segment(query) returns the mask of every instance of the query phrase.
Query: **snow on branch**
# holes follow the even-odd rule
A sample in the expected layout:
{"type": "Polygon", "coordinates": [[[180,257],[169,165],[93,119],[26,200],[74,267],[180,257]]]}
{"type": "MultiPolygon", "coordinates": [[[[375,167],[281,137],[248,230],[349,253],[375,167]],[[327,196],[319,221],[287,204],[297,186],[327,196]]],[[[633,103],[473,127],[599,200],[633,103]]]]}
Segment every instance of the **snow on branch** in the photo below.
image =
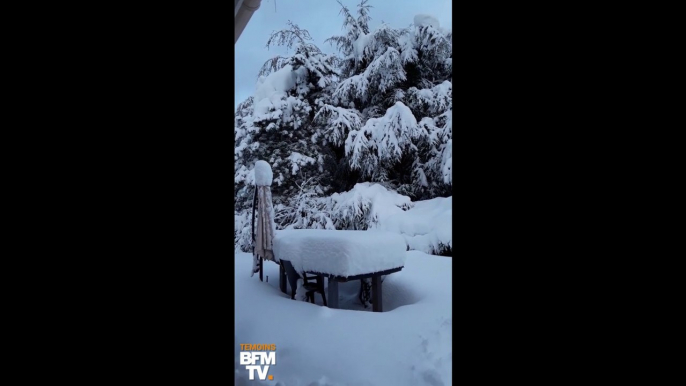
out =
{"type": "Polygon", "coordinates": [[[372,174],[378,165],[378,160],[376,156],[373,152],[372,146],[363,130],[354,130],[349,133],[345,143],[345,148],[346,154],[349,158],[350,167],[354,170],[360,170],[363,174],[368,176],[372,174]]]}
{"type": "Polygon", "coordinates": [[[336,107],[328,104],[324,104],[315,115],[313,122],[325,125],[324,134],[326,140],[336,146],[341,146],[347,137],[347,133],[353,130],[359,130],[362,126],[362,121],[359,114],[356,110],[351,110],[340,107],[336,107]]]}
{"type": "Polygon", "coordinates": [[[412,143],[412,140],[417,138],[424,132],[418,128],[417,121],[410,109],[401,102],[396,102],[395,105],[387,110],[386,115],[370,125],[365,125],[364,130],[370,134],[377,147],[378,154],[380,159],[394,160],[398,160],[402,154],[403,150],[409,148],[412,143]]]}
{"type": "Polygon", "coordinates": [[[302,154],[297,152],[293,152],[289,155],[288,159],[290,162],[291,168],[291,172],[294,176],[300,169],[300,168],[309,164],[313,165],[318,162],[313,158],[302,154]]]}
{"type": "Polygon", "coordinates": [[[435,116],[451,108],[452,108],[452,83],[448,81],[445,81],[429,89],[418,89],[414,87],[408,88],[407,97],[408,105],[415,110],[420,112],[425,116],[435,116]]]}
{"type": "Polygon", "coordinates": [[[400,53],[395,49],[391,47],[388,47],[385,52],[374,60],[367,68],[364,73],[364,76],[373,84],[375,84],[379,91],[383,93],[389,89],[393,88],[400,82],[406,80],[406,74],[401,64],[400,57],[400,53]]]}
{"type": "Polygon", "coordinates": [[[273,72],[278,71],[289,63],[289,59],[278,55],[273,58],[269,59],[264,63],[259,72],[257,76],[266,76],[273,72]]]}
{"type": "Polygon", "coordinates": [[[350,158],[350,167],[359,170],[369,170],[377,165],[377,160],[389,166],[399,161],[404,152],[414,149],[413,141],[428,134],[419,126],[416,119],[409,108],[401,102],[397,102],[388,109],[383,117],[368,119],[365,125],[359,130],[350,131],[346,140],[346,153],[350,158]]]}
{"type": "Polygon", "coordinates": [[[357,23],[360,28],[362,33],[369,34],[369,27],[368,25],[371,18],[369,15],[369,11],[372,6],[367,4],[369,0],[362,0],[358,5],[358,14],[357,23]]]}
{"type": "Polygon", "coordinates": [[[368,79],[363,75],[355,75],[341,82],[333,93],[333,97],[339,99],[343,103],[348,103],[358,99],[364,102],[368,100],[369,96],[369,88],[370,84],[368,79]]]}

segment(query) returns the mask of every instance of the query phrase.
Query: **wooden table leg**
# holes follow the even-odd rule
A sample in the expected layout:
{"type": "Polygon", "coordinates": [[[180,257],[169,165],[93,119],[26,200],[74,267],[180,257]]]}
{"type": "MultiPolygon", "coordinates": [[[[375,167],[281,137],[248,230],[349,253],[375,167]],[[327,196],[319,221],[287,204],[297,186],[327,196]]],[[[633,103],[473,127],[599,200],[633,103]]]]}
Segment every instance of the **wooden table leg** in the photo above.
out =
{"type": "Polygon", "coordinates": [[[339,304],[338,303],[338,282],[329,277],[328,280],[328,297],[327,301],[329,309],[330,308],[338,308],[339,304]]]}
{"type": "Polygon", "coordinates": [[[287,293],[287,284],[286,271],[282,262],[279,266],[279,287],[281,291],[285,294],[287,293]]]}
{"type": "Polygon", "coordinates": [[[284,268],[288,284],[291,289],[290,297],[293,299],[295,298],[295,292],[297,285],[297,281],[300,277],[290,262],[285,260],[281,260],[280,262],[284,268]]]}
{"type": "Polygon", "coordinates": [[[373,312],[382,312],[382,289],[381,280],[380,276],[376,275],[372,277],[372,292],[373,312]]]}

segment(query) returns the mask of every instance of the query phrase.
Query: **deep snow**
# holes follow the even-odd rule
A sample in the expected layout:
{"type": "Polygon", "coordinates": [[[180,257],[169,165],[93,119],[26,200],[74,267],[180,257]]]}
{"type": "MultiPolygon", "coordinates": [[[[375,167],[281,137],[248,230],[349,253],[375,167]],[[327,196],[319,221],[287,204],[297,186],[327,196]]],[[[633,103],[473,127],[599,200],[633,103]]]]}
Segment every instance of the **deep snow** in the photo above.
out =
{"type": "Polygon", "coordinates": [[[452,293],[452,258],[433,256],[417,251],[406,252],[406,263],[403,271],[387,276],[383,283],[383,304],[385,312],[375,313],[364,309],[357,299],[359,281],[339,284],[341,310],[320,306],[321,298],[316,296],[316,305],[292,299],[278,290],[278,266],[270,262],[265,263],[265,283],[247,274],[252,255],[236,251],[235,260],[236,310],[235,351],[236,385],[311,386],[446,386],[452,384],[452,293]],[[239,363],[240,343],[276,344],[276,365],[270,366],[269,374],[275,376],[272,381],[247,380],[247,372],[239,363]]]}

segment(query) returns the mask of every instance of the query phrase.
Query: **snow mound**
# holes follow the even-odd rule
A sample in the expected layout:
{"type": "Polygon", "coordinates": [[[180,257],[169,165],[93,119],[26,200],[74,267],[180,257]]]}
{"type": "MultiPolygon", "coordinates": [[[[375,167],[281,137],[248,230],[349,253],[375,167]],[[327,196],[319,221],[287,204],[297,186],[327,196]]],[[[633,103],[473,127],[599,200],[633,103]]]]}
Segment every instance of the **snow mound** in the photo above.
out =
{"type": "Polygon", "coordinates": [[[254,173],[255,183],[258,186],[271,186],[273,178],[273,173],[271,167],[266,161],[260,160],[255,163],[254,173]]]}
{"type": "Polygon", "coordinates": [[[440,23],[437,18],[433,16],[425,14],[419,14],[415,16],[414,17],[414,24],[417,26],[431,26],[435,28],[440,28],[440,23]]]}
{"type": "Polygon", "coordinates": [[[452,250],[452,197],[438,198],[415,202],[414,207],[407,211],[400,212],[380,219],[378,229],[402,234],[411,250],[417,250],[429,254],[441,253],[448,247],[452,250]]]}
{"type": "Polygon", "coordinates": [[[396,214],[401,213],[413,205],[410,198],[387,189],[379,184],[365,182],[356,184],[350,191],[341,193],[336,193],[331,196],[331,203],[332,207],[331,214],[332,218],[340,219],[341,223],[339,225],[347,229],[366,229],[367,227],[375,229],[380,219],[396,214]]]}
{"type": "Polygon", "coordinates": [[[277,231],[273,242],[275,255],[280,260],[289,260],[298,272],[316,272],[344,277],[377,272],[400,267],[404,265],[406,256],[406,244],[402,237],[395,233],[376,231],[340,231],[312,229],[300,229],[296,230],[283,230],[277,231]]]}

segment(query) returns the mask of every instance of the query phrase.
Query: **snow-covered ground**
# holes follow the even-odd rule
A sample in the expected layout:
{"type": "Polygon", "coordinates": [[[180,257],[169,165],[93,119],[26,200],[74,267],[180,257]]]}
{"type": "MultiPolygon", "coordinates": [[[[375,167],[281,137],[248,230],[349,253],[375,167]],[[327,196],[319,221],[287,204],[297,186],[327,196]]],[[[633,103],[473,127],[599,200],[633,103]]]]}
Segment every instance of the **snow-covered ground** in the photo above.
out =
{"type": "Polygon", "coordinates": [[[357,297],[360,283],[356,281],[339,284],[341,310],[321,306],[321,297],[316,295],[316,305],[292,299],[278,290],[278,265],[265,261],[265,282],[260,282],[257,276],[250,277],[253,257],[249,254],[235,251],[236,310],[235,352],[236,385],[311,386],[446,386],[452,384],[452,258],[428,255],[419,251],[408,251],[404,270],[387,276],[383,283],[383,313],[375,313],[362,307],[357,297]],[[273,375],[273,381],[248,380],[247,370],[238,363],[240,344],[276,344],[276,365],[270,366],[269,375],[273,375]]]}

